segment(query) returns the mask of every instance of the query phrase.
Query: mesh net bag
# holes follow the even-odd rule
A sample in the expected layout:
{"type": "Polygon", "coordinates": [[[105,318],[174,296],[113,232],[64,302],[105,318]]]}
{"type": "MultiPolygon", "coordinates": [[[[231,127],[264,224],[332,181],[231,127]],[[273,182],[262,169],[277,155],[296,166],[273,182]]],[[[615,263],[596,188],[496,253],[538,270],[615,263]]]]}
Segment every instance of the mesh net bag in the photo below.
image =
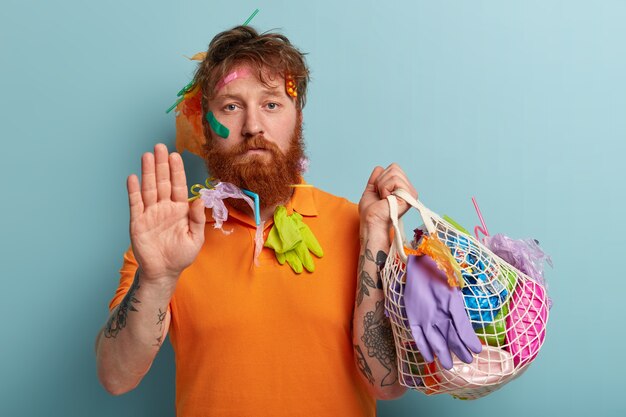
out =
{"type": "Polygon", "coordinates": [[[453,355],[453,367],[449,371],[442,367],[436,357],[432,363],[426,363],[416,346],[409,324],[404,302],[407,257],[404,245],[404,235],[401,221],[398,217],[397,202],[395,195],[388,196],[391,218],[394,229],[394,239],[382,275],[386,311],[392,326],[397,355],[398,377],[402,385],[429,395],[446,393],[461,399],[476,399],[491,393],[522,374],[537,355],[544,341],[549,310],[547,293],[545,287],[497,256],[475,238],[459,230],[430,210],[403,190],[393,192],[420,212],[427,234],[437,236],[447,247],[460,267],[464,285],[461,290],[469,319],[483,346],[481,354],[473,354],[473,362],[468,365],[453,355]]]}

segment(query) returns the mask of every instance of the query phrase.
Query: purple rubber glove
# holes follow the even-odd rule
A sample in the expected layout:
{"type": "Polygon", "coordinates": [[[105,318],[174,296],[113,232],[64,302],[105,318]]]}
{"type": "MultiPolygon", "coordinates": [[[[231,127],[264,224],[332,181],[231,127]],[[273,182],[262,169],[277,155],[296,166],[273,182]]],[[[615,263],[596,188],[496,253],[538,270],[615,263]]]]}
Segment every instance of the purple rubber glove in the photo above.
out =
{"type": "Polygon", "coordinates": [[[404,297],[407,315],[412,333],[417,347],[427,363],[434,361],[433,353],[437,356],[441,365],[446,369],[451,369],[453,365],[451,351],[465,363],[471,363],[473,359],[471,352],[478,353],[482,352],[482,346],[472,327],[466,311],[460,289],[449,287],[445,274],[438,269],[434,261],[428,256],[418,256],[409,255],[406,268],[406,283],[404,297]]]}

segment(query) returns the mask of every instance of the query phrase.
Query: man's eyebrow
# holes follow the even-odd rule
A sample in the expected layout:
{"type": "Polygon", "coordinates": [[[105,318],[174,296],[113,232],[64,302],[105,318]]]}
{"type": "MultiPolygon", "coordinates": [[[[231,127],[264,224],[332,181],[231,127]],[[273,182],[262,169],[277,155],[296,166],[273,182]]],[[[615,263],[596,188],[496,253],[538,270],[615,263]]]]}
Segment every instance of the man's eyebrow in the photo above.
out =
{"type": "Polygon", "coordinates": [[[282,91],[280,86],[275,86],[277,87],[269,88],[265,88],[263,94],[263,96],[272,96],[281,97],[282,95],[281,93],[282,91]]]}
{"type": "MultiPolygon", "coordinates": [[[[269,88],[264,88],[262,95],[264,97],[282,97],[281,91],[282,91],[280,86],[269,88]]],[[[240,95],[232,94],[219,94],[213,99],[222,101],[225,100],[242,100],[242,97],[240,95]]]]}
{"type": "Polygon", "coordinates": [[[220,94],[215,97],[216,100],[240,100],[241,98],[241,97],[237,95],[227,94],[220,94]]]}

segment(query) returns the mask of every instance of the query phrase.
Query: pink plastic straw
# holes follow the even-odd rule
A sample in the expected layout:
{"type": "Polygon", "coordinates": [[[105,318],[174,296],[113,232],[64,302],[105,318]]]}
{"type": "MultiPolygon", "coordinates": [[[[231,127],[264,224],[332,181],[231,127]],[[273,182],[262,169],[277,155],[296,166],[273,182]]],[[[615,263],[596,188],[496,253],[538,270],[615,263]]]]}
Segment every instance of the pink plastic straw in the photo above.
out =
{"type": "Polygon", "coordinates": [[[482,227],[478,226],[479,225],[475,226],[474,231],[476,239],[483,242],[484,244],[484,238],[482,239],[481,240],[478,233],[481,232],[485,237],[489,236],[489,233],[486,225],[478,205],[476,200],[475,197],[472,197],[472,201],[474,205],[476,211],[482,225],[482,227]]]}

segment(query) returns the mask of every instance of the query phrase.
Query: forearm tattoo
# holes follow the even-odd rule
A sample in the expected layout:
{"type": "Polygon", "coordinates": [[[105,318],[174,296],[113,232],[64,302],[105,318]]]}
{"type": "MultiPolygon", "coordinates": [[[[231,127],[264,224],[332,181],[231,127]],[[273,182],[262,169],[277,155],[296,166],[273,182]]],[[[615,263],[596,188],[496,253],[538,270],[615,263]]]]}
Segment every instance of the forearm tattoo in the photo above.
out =
{"type": "Polygon", "coordinates": [[[374,384],[374,380],[371,369],[368,364],[364,355],[359,345],[354,345],[355,353],[358,367],[361,372],[372,385],[374,384]]]}
{"type": "Polygon", "coordinates": [[[127,324],[127,317],[130,311],[138,311],[135,305],[141,303],[135,296],[136,291],[140,288],[139,281],[139,274],[136,273],[134,280],[126,295],[120,304],[116,308],[111,315],[105,327],[104,334],[106,338],[116,338],[119,333],[127,324]]]}
{"type": "Polygon", "coordinates": [[[378,263],[378,259],[381,253],[386,256],[385,252],[379,251],[376,261],[374,258],[370,249],[366,247],[365,254],[360,256],[359,260],[357,292],[356,302],[358,307],[360,306],[365,295],[369,296],[370,294],[368,287],[382,289],[382,281],[380,278],[378,263]],[[377,277],[379,282],[375,282],[371,275],[363,269],[366,259],[377,264],[377,277]]]}
{"type": "MultiPolygon", "coordinates": [[[[369,357],[376,358],[387,371],[381,382],[381,386],[393,385],[397,380],[397,373],[395,372],[396,354],[391,325],[389,320],[384,313],[384,299],[376,302],[374,311],[366,313],[363,323],[364,333],[361,339],[369,357]]],[[[357,297],[356,302],[359,307],[366,295],[371,296],[369,288],[383,290],[382,273],[388,255],[383,251],[378,251],[375,258],[366,241],[364,254],[359,257],[359,268],[357,297]],[[366,260],[376,264],[376,282],[364,268],[366,260]]],[[[372,372],[360,347],[355,344],[355,354],[359,369],[369,382],[373,384],[374,380],[372,372]]]]}
{"type": "Polygon", "coordinates": [[[377,267],[377,288],[379,289],[383,289],[382,275],[382,271],[386,262],[388,255],[383,251],[378,251],[377,255],[375,260],[372,259],[375,263],[377,267]]]}
{"type": "Polygon", "coordinates": [[[159,330],[161,333],[159,337],[157,337],[156,342],[153,346],[161,346],[163,339],[162,333],[163,329],[163,325],[166,315],[167,309],[166,311],[162,311],[160,307],[159,310],[158,315],[158,319],[156,324],[159,325],[159,330]]]}
{"type": "Polygon", "coordinates": [[[374,311],[368,312],[365,316],[363,324],[364,326],[364,333],[361,339],[367,349],[368,356],[378,359],[382,366],[388,371],[381,383],[381,386],[393,385],[397,379],[397,373],[393,372],[396,361],[396,353],[393,338],[392,330],[389,319],[384,315],[384,301],[376,301],[376,307],[374,311]]]}
{"type": "Polygon", "coordinates": [[[362,302],[365,295],[371,295],[367,287],[375,288],[376,284],[368,272],[364,271],[365,270],[360,270],[359,275],[357,295],[357,299],[356,300],[357,306],[360,306],[362,302]]]}

